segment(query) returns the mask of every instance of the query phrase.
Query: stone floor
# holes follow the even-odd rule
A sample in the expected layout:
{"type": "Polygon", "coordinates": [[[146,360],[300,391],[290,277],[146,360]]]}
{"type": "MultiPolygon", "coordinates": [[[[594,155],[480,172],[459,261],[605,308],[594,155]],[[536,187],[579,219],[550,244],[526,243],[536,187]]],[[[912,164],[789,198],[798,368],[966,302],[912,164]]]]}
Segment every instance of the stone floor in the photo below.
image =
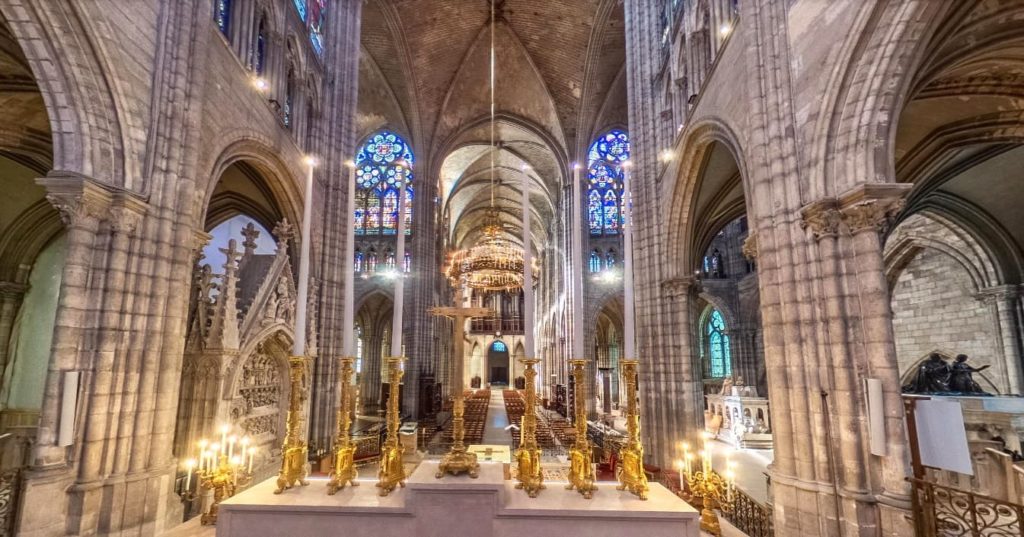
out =
{"type": "Polygon", "coordinates": [[[502,389],[497,388],[491,390],[482,444],[503,445],[511,445],[512,439],[510,432],[505,429],[509,424],[509,419],[504,404],[502,389]]]}

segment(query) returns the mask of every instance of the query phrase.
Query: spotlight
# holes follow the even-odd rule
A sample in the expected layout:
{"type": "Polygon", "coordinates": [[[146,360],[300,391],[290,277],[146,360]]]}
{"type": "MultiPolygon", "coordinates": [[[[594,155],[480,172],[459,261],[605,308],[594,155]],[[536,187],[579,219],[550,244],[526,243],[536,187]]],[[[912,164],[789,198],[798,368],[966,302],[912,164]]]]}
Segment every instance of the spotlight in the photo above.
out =
{"type": "Polygon", "coordinates": [[[728,36],[732,29],[731,25],[727,24],[723,24],[720,28],[719,32],[722,37],[728,36]]]}
{"type": "Polygon", "coordinates": [[[674,153],[671,149],[666,149],[659,154],[659,158],[662,162],[666,163],[671,162],[674,158],[674,153]]]}
{"type": "Polygon", "coordinates": [[[314,167],[318,165],[318,161],[317,158],[311,155],[307,155],[304,160],[305,164],[310,167],[314,167]]]}
{"type": "Polygon", "coordinates": [[[253,81],[253,85],[258,91],[263,92],[268,89],[268,83],[265,78],[260,77],[256,77],[253,81]]]}

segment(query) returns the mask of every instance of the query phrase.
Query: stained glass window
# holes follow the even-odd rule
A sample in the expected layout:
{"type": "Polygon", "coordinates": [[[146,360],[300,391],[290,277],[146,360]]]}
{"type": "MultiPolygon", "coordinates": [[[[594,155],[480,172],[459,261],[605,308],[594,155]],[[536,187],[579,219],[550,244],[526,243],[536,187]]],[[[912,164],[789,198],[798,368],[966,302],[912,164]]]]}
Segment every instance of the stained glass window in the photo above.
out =
{"type": "Polygon", "coordinates": [[[307,0],[293,0],[295,6],[299,15],[304,23],[307,19],[307,0]]]}
{"type": "Polygon", "coordinates": [[[601,271],[602,263],[601,257],[598,251],[595,248],[590,254],[588,266],[591,273],[596,273],[601,271]]]}
{"type": "Polygon", "coordinates": [[[610,249],[606,254],[605,259],[605,269],[614,269],[616,262],[616,253],[614,249],[610,249]]]}
{"type": "Polygon", "coordinates": [[[360,249],[356,249],[355,253],[354,264],[354,271],[357,273],[364,271],[364,254],[360,249]]]}
{"type": "Polygon", "coordinates": [[[408,251],[404,253],[403,270],[405,273],[409,273],[411,270],[411,255],[408,251]]]}
{"type": "Polygon", "coordinates": [[[725,333],[726,327],[722,313],[717,309],[712,309],[707,318],[705,330],[707,373],[712,378],[723,378],[731,376],[731,361],[729,336],[725,333]]]}
{"type": "Polygon", "coordinates": [[[628,134],[624,131],[615,129],[600,136],[591,145],[588,155],[588,225],[592,236],[618,235],[622,224],[622,183],[623,175],[622,164],[629,159],[630,149],[628,134]]]}
{"type": "MultiPolygon", "coordinates": [[[[384,131],[368,138],[356,156],[356,183],[357,193],[355,217],[355,233],[362,235],[393,235],[397,233],[399,181],[399,167],[397,162],[403,161],[411,167],[414,157],[406,142],[396,134],[384,131]]],[[[405,213],[406,233],[411,233],[414,190],[412,186],[413,173],[406,169],[406,209],[405,213]]]]}
{"type": "Polygon", "coordinates": [[[309,0],[308,24],[310,41],[315,51],[318,55],[322,55],[324,50],[324,40],[323,29],[326,18],[327,4],[327,0],[309,0]]]}
{"type": "Polygon", "coordinates": [[[507,347],[505,343],[501,341],[494,341],[492,345],[492,350],[495,352],[507,352],[507,347]]]}
{"type": "Polygon", "coordinates": [[[229,36],[231,13],[231,0],[214,0],[214,20],[222,34],[229,36]]]}
{"type": "Polygon", "coordinates": [[[266,35],[266,20],[265,16],[261,16],[258,26],[254,53],[253,56],[253,69],[258,75],[262,75],[265,70],[265,57],[267,36],[266,35]]]}

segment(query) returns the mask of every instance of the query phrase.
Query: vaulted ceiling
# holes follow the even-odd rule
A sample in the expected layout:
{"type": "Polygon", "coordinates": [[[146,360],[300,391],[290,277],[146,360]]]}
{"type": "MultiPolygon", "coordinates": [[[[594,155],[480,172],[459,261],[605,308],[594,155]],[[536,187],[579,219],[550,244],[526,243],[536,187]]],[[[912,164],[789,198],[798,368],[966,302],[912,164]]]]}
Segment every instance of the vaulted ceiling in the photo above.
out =
{"type": "MultiPolygon", "coordinates": [[[[358,131],[361,138],[386,127],[409,138],[417,158],[418,176],[437,181],[450,244],[459,248],[477,240],[491,201],[491,149],[489,69],[492,33],[489,0],[378,0],[365,3],[363,12],[358,131]]],[[[534,243],[545,239],[570,163],[583,155],[591,138],[600,130],[626,124],[625,49],[623,10],[620,0],[496,0],[497,22],[493,30],[496,59],[496,106],[494,200],[510,238],[518,242],[522,169],[529,166],[534,243]]]]}

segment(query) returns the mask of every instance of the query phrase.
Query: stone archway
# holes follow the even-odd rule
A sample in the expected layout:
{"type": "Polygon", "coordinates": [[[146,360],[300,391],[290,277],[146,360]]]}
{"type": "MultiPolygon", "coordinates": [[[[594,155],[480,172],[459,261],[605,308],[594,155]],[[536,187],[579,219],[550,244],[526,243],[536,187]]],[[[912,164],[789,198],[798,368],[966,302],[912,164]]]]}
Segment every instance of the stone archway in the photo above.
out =
{"type": "Polygon", "coordinates": [[[487,383],[492,386],[499,385],[509,385],[510,381],[510,367],[511,359],[509,350],[505,342],[501,340],[495,340],[489,345],[486,356],[487,367],[486,371],[487,379],[487,383]]]}

